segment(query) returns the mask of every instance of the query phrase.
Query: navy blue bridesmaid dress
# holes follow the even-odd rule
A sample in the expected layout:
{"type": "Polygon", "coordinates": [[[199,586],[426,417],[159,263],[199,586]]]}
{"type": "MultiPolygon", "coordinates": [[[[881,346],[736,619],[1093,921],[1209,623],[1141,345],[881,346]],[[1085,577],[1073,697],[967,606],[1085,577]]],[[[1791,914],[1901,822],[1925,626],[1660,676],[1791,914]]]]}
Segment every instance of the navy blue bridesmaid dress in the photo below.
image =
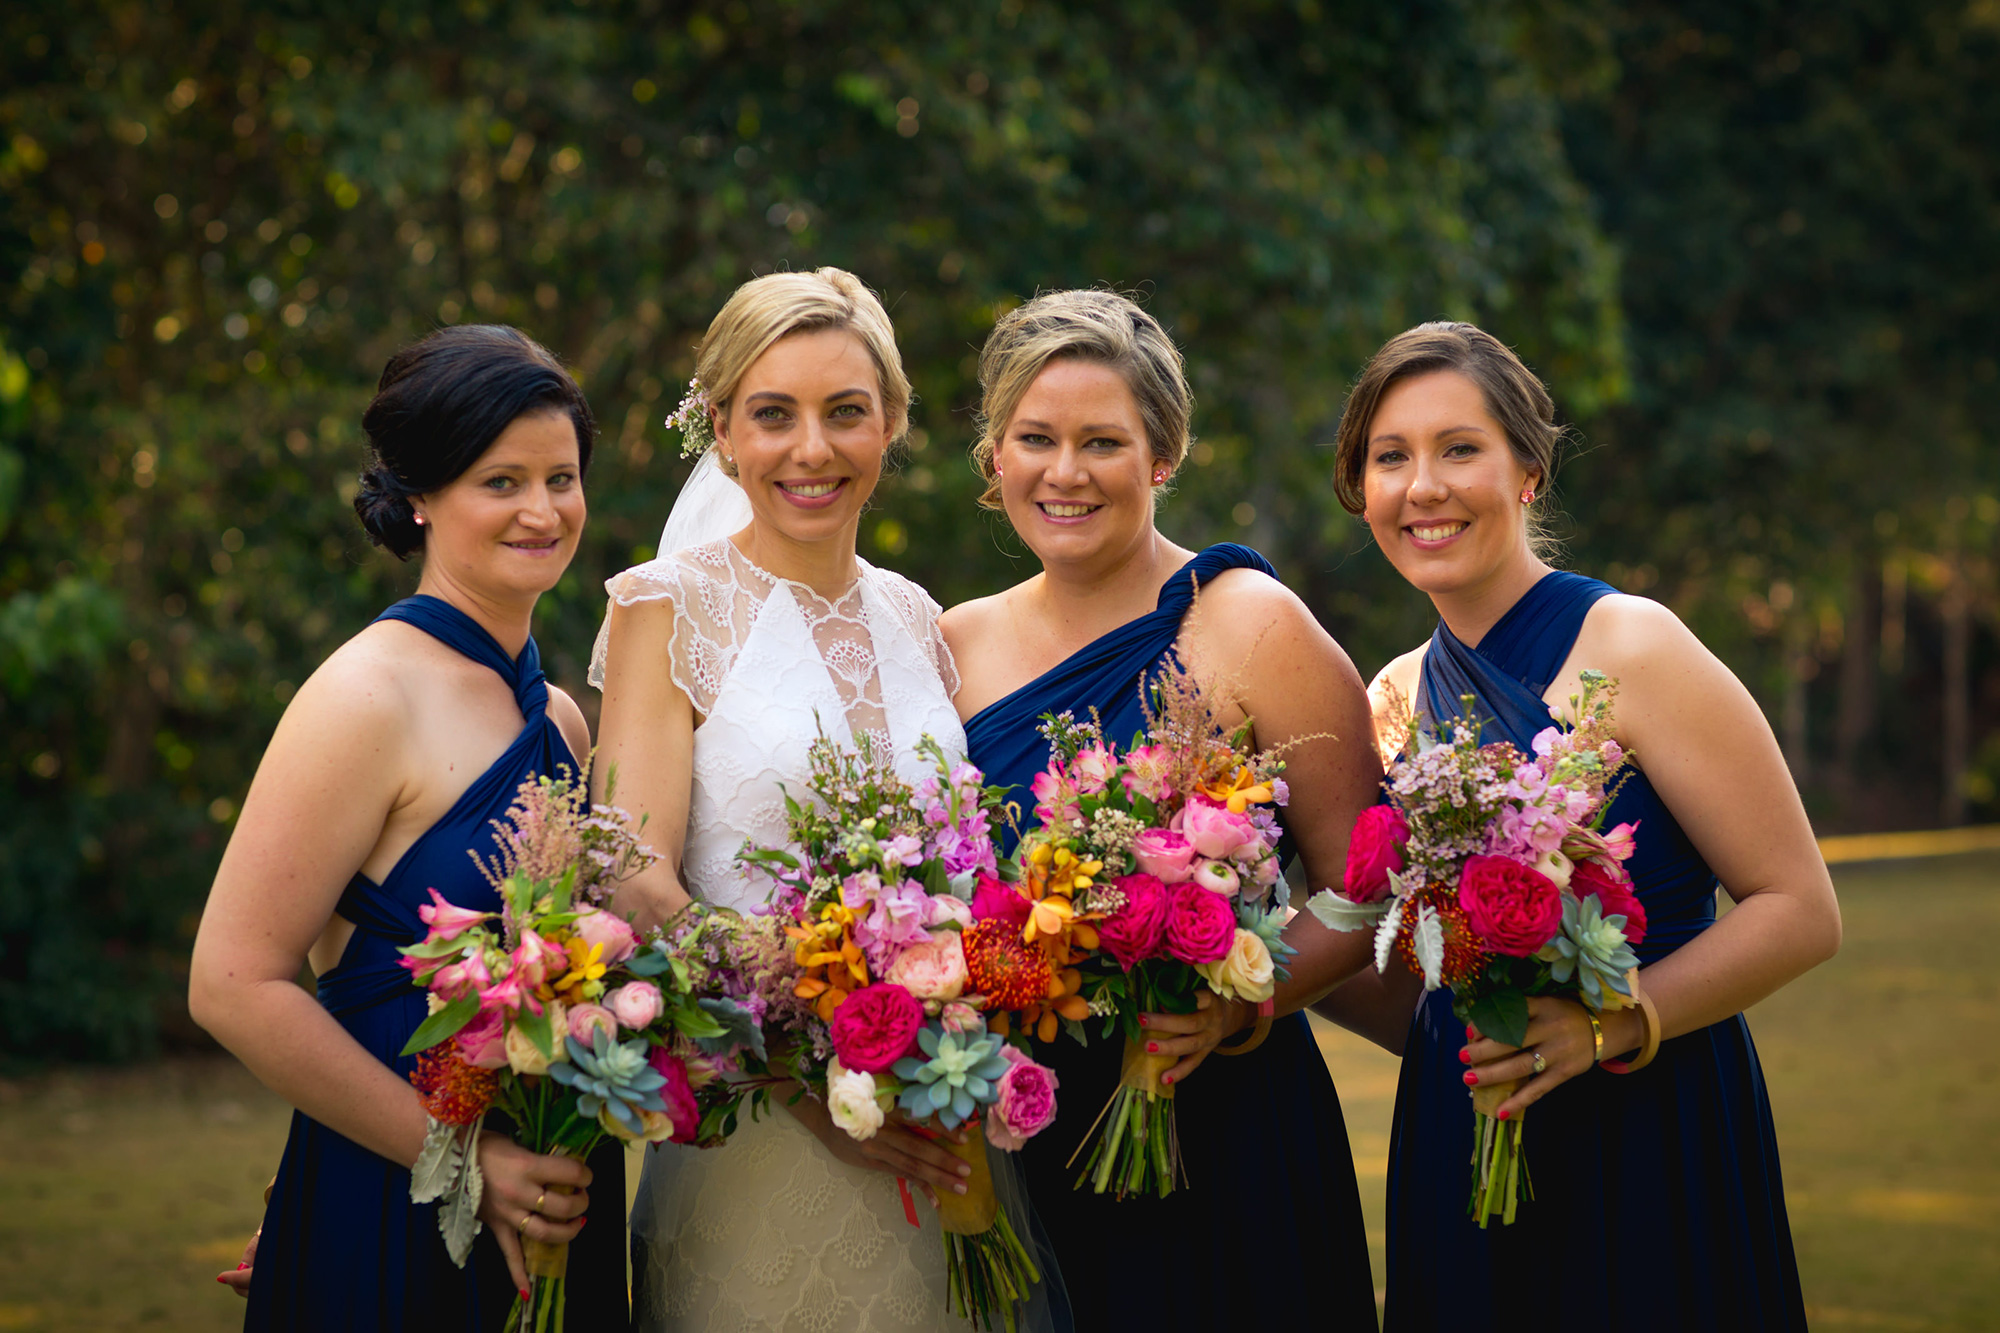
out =
{"type": "MultiPolygon", "coordinates": [[[[514,1298],[514,1288],[496,1241],[482,1233],[464,1269],[453,1266],[438,1230],[437,1207],[409,1202],[410,1172],[296,1111],[258,1241],[245,1330],[327,1330],[498,1333],[514,1298]]],[[[513,688],[525,724],[519,735],[440,820],[419,837],[379,885],[356,873],[336,908],[356,928],[337,966],[319,979],[318,1000],[356,1041],[403,1077],[415,1069],[415,1060],[397,1055],[426,1013],[425,995],[400,965],[398,949],[428,934],[418,915],[431,887],[457,906],[497,912],[500,898],[478,871],[469,852],[487,858],[499,852],[492,821],[502,818],[522,780],[578,766],[557,725],[547,716],[548,688],[532,638],[514,660],[476,621],[441,599],[420,595],[395,604],[377,618],[409,623],[500,674],[513,688]]],[[[624,1206],[622,1147],[613,1141],[588,1159],[597,1223],[571,1244],[567,1316],[572,1328],[629,1328],[621,1220],[624,1206]]]]}
{"type": "MultiPolygon", "coordinates": [[[[1428,996],[1414,1017],[1399,1083],[1388,1178],[1386,1329],[1393,1333],[1503,1325],[1512,1318],[1551,1330],[1805,1329],[1806,1321],[1782,1188],[1774,1127],[1760,1065],[1742,1014],[1662,1043],[1654,1063],[1627,1076],[1594,1069],[1537,1101],[1525,1120],[1524,1149],[1533,1188],[1512,1225],[1481,1229],[1467,1218],[1473,1115],[1459,1056],[1466,1035],[1443,989],[1428,996]]],[[[1523,748],[1551,721],[1542,696],[1570,654],[1588,609],[1613,588],[1578,574],[1546,574],[1472,649],[1440,623],[1426,653],[1417,707],[1432,716],[1457,717],[1468,694],[1489,738],[1523,748]]],[[[1626,865],[1649,920],[1640,963],[1653,964],[1715,922],[1717,880],[1642,772],[1632,774],[1612,802],[1605,825],[1637,824],[1637,849],[1626,865]]]]}
{"type": "MultiPolygon", "coordinates": [[[[1339,1099],[1303,1015],[1276,1020],[1264,1045],[1240,1057],[1212,1058],[1176,1093],[1176,1117],[1188,1184],[1165,1199],[1102,1196],[1073,1187],[1078,1170],[1065,1164],[1118,1084],[1121,1044],[1116,1035],[1082,1047],[1065,1037],[1036,1051],[1060,1078],[1057,1124],[1020,1151],[1035,1210],[1054,1247],[1078,1330],[1354,1329],[1374,1329],[1376,1312],[1363,1219],[1339,1099]]],[[[967,721],[970,757],[991,782],[1025,789],[1050,760],[1036,720],[1045,712],[1099,713],[1107,738],[1124,746],[1143,728],[1140,682],[1169,653],[1200,584],[1233,567],[1275,572],[1260,554],[1239,544],[1209,546],[1166,583],[1155,610],[1111,632],[967,721]]]]}

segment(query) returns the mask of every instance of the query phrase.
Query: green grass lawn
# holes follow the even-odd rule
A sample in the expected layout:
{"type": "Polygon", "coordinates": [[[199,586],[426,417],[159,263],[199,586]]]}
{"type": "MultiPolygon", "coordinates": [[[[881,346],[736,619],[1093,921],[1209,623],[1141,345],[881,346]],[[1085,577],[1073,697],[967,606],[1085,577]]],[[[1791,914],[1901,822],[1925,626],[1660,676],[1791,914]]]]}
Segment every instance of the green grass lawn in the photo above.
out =
{"type": "MultiPolygon", "coordinates": [[[[1985,855],[1847,868],[1837,873],[1848,931],[1842,955],[1750,1014],[1774,1098],[1795,1238],[1815,1327],[1828,1329],[1990,1330],[2000,1318],[2000,1111],[2000,967],[1986,952],[2000,936],[2000,856],[1985,855]]],[[[288,1111],[229,1059],[181,1059],[126,1072],[70,1071],[0,1085],[0,1296],[0,1330],[221,1330],[240,1324],[242,1304],[212,1279],[234,1265],[284,1138],[288,1111]]],[[[1368,1217],[1377,1285],[1382,1281],[1382,1189],[1396,1062],[1359,1040],[1323,1027],[1320,1040],[1341,1089],[1368,1217]]]]}

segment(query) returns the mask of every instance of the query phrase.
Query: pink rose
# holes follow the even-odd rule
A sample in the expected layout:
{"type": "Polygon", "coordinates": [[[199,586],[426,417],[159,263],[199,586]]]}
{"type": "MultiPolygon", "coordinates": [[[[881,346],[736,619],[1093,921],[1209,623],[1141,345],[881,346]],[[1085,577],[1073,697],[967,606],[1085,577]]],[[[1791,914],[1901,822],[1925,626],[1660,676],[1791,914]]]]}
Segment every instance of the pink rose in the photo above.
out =
{"type": "Polygon", "coordinates": [[[628,958],[636,951],[637,941],[635,933],[627,922],[607,911],[588,909],[573,923],[572,928],[585,945],[602,945],[601,961],[608,965],[614,965],[628,958]]]}
{"type": "Polygon", "coordinates": [[[682,1060],[672,1054],[664,1047],[653,1047],[648,1056],[649,1066],[667,1081],[659,1092],[674,1127],[671,1141],[684,1144],[696,1143],[701,1119],[699,1107],[691,1087],[688,1073],[682,1060]]]}
{"type": "Polygon", "coordinates": [[[1390,892],[1389,873],[1405,870],[1404,847],[1411,835],[1403,813],[1392,806],[1378,804],[1365,809],[1356,820],[1350,835],[1343,887],[1344,895],[1356,903],[1374,902],[1384,897],[1390,892]]]}
{"type": "Polygon", "coordinates": [[[1142,831],[1134,841],[1133,854],[1139,870],[1166,883],[1175,883],[1187,879],[1196,858],[1195,849],[1181,833],[1168,829],[1153,828],[1142,831]]]}
{"type": "Polygon", "coordinates": [[[1000,919],[1017,928],[1025,926],[1031,911],[1031,905],[1017,886],[991,875],[982,873],[977,877],[971,912],[975,920],[1000,919]]]}
{"type": "Polygon", "coordinates": [[[921,1001],[948,1001],[957,999],[963,991],[967,978],[966,963],[959,931],[947,930],[932,931],[928,942],[908,946],[899,953],[889,967],[885,979],[889,983],[901,986],[921,1001]]]}
{"type": "Polygon", "coordinates": [[[1226,897],[1234,897],[1240,887],[1240,878],[1235,870],[1224,862],[1210,860],[1199,863],[1189,881],[1211,892],[1226,897]]]}
{"type": "Polygon", "coordinates": [[[1216,962],[1228,955],[1233,944],[1237,927],[1235,913],[1228,900],[1193,883],[1184,883],[1168,888],[1169,902],[1166,918],[1165,944],[1168,953],[1181,961],[1194,965],[1216,962]]]}
{"type": "Polygon", "coordinates": [[[460,1055],[467,1063],[485,1069],[497,1069],[506,1067],[508,1063],[504,1045],[505,1027],[501,1013],[496,1009],[487,1009],[479,1012],[454,1038],[460,1055]]]}
{"type": "Polygon", "coordinates": [[[1011,1066],[998,1081],[996,1100],[986,1118],[986,1132],[990,1143],[1005,1151],[1015,1151],[1050,1124],[1055,1116],[1058,1079],[1053,1071],[1035,1062],[1012,1045],[1004,1045],[1001,1053],[1011,1066]]]}
{"type": "Polygon", "coordinates": [[[452,939],[479,922],[488,919],[492,914],[457,907],[443,898],[434,887],[428,891],[433,904],[419,906],[418,913],[421,920],[431,927],[430,939],[452,939]]]}
{"type": "Polygon", "coordinates": [[[609,1010],[600,1004],[584,1003],[575,1006],[568,1011],[568,1021],[569,1035],[585,1046],[592,1045],[596,1031],[603,1031],[615,1039],[617,1035],[617,1020],[609,1010]]]}
{"type": "Polygon", "coordinates": [[[1467,859],[1460,881],[1458,899],[1481,943],[1491,951],[1515,957],[1530,957],[1547,944],[1561,926],[1563,896],[1552,880],[1534,869],[1504,856],[1476,855],[1467,859]]]}
{"type": "Polygon", "coordinates": [[[657,1020],[664,1008],[661,993],[656,985],[647,981],[632,981],[605,994],[603,1003],[621,1027],[632,1030],[644,1029],[657,1020]]]}
{"type": "Polygon", "coordinates": [[[1647,932],[1647,917],[1644,907],[1633,891],[1629,881],[1594,861],[1577,861],[1573,868],[1570,885],[1571,891],[1580,899],[1594,895],[1598,898],[1602,915],[1622,915],[1626,918],[1625,933],[1628,943],[1635,946],[1643,942],[1647,932]]]}
{"type": "Polygon", "coordinates": [[[1258,831],[1247,815],[1234,814],[1225,807],[1200,798],[1190,800],[1173,818],[1169,826],[1184,836],[1200,857],[1224,860],[1246,844],[1260,839],[1258,831]]]}
{"type": "Polygon", "coordinates": [[[830,1026],[833,1045],[844,1067],[873,1074],[884,1072],[911,1050],[925,1017],[922,1004],[903,987],[892,983],[877,983],[853,992],[835,1009],[830,1026]]]}
{"type": "Polygon", "coordinates": [[[1098,924],[1100,943],[1128,973],[1138,963],[1159,954],[1164,937],[1170,901],[1169,890],[1156,876],[1142,873],[1116,878],[1111,886],[1125,897],[1125,905],[1098,924]]]}

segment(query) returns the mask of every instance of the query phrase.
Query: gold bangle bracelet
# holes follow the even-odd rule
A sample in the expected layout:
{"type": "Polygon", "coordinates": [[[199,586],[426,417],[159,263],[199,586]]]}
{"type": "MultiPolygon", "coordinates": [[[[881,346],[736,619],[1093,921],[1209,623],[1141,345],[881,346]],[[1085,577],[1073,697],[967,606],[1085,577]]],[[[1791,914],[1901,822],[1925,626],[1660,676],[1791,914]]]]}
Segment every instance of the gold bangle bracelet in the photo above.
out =
{"type": "Polygon", "coordinates": [[[1640,1015],[1643,1027],[1643,1036],[1638,1056],[1631,1060],[1612,1060],[1603,1062],[1603,1067],[1614,1073],[1623,1074],[1635,1072],[1652,1062],[1657,1054],[1661,1040],[1661,1025],[1657,1009],[1652,1000],[1641,988],[1637,968],[1632,968],[1627,975],[1631,996],[1640,1015]]]}
{"type": "Polygon", "coordinates": [[[1271,1028],[1274,1002],[1266,999],[1257,1006],[1257,1018],[1248,1038],[1235,1046],[1217,1045],[1213,1050],[1214,1054],[1228,1056],[1242,1055],[1255,1049],[1265,1041],[1271,1028]]]}
{"type": "Polygon", "coordinates": [[[1597,1014],[1586,1006],[1584,1012],[1592,1030],[1594,1046],[1593,1063],[1601,1062],[1604,1057],[1604,1034],[1602,1024],[1597,1014]]]}

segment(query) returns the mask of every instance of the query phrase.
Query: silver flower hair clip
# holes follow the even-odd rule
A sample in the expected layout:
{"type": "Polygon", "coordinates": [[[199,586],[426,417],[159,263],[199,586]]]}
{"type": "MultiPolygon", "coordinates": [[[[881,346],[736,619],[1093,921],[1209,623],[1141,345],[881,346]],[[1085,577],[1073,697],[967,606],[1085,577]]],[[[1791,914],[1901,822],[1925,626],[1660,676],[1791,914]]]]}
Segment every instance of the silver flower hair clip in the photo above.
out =
{"type": "Polygon", "coordinates": [[[682,435],[681,456],[685,458],[694,456],[706,450],[714,442],[709,400],[698,379],[690,379],[686,394],[675,410],[663,423],[669,428],[679,430],[682,435]]]}

